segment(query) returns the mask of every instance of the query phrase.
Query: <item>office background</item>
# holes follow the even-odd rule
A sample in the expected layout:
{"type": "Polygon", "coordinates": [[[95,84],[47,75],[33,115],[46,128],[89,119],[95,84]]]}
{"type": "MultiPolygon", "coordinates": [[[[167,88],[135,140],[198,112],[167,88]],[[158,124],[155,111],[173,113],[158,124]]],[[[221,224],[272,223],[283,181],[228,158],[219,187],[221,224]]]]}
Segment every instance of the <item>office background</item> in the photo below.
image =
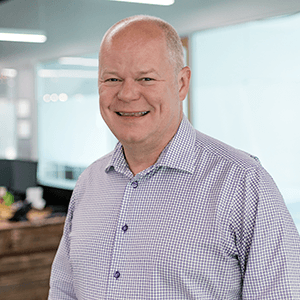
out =
{"type": "Polygon", "coordinates": [[[296,0],[281,1],[277,0],[176,0],[172,6],[161,6],[101,0],[48,1],[42,0],[12,0],[0,2],[0,28],[43,30],[47,36],[47,41],[42,44],[0,41],[0,158],[39,160],[38,176],[41,184],[68,189],[72,189],[78,177],[84,168],[96,159],[112,149],[116,141],[99,115],[97,92],[97,54],[102,36],[111,25],[125,17],[137,14],[148,14],[160,17],[171,23],[186,41],[186,59],[192,69],[193,77],[189,99],[185,99],[185,112],[195,127],[201,131],[260,158],[261,162],[275,179],[300,232],[300,122],[298,117],[300,109],[300,13],[300,2],[296,0]]]}

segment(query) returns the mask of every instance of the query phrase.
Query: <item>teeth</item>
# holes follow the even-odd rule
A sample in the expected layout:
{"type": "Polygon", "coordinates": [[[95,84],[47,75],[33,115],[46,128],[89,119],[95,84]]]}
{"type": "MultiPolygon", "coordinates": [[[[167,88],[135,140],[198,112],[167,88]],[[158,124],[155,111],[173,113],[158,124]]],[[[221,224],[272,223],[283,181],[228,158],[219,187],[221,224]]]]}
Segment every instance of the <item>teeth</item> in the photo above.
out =
{"type": "Polygon", "coordinates": [[[144,115],[149,111],[145,111],[143,112],[132,113],[118,112],[118,114],[120,114],[122,116],[139,116],[144,115]]]}

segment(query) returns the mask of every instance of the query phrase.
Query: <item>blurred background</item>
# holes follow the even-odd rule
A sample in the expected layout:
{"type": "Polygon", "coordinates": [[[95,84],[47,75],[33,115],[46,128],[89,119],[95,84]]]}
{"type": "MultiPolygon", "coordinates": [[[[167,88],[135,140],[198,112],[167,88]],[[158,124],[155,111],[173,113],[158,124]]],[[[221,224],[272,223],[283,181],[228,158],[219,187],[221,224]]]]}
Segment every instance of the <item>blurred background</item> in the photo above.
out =
{"type": "Polygon", "coordinates": [[[99,113],[97,88],[97,59],[100,42],[106,30],[117,21],[128,16],[139,14],[147,14],[159,17],[171,23],[181,36],[185,50],[186,63],[192,68],[192,81],[189,95],[184,102],[184,111],[195,128],[224,142],[258,157],[274,179],[283,195],[299,231],[300,229],[300,89],[300,0],[177,0],[171,5],[144,4],[102,0],[47,1],[43,0],[0,0],[0,40],[4,33],[41,34],[39,42],[0,41],[0,160],[17,163],[32,162],[31,167],[17,168],[22,175],[17,183],[9,179],[10,189],[24,194],[27,187],[35,183],[52,192],[50,196],[44,195],[47,204],[68,204],[70,194],[80,173],[92,162],[113,149],[117,139],[109,132],[99,113]],[[36,178],[22,184],[22,177],[28,179],[37,170],[36,178]],[[54,193],[58,190],[65,195],[60,198],[54,193]]]}

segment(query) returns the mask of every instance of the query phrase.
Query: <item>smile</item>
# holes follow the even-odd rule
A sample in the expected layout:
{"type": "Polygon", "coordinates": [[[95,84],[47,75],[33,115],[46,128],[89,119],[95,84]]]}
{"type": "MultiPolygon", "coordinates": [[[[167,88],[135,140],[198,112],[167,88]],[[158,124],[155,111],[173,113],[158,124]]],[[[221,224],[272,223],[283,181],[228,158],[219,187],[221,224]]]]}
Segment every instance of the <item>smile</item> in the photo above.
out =
{"type": "Polygon", "coordinates": [[[134,116],[136,117],[143,116],[149,113],[149,111],[145,111],[141,112],[115,112],[120,116],[134,116]]]}

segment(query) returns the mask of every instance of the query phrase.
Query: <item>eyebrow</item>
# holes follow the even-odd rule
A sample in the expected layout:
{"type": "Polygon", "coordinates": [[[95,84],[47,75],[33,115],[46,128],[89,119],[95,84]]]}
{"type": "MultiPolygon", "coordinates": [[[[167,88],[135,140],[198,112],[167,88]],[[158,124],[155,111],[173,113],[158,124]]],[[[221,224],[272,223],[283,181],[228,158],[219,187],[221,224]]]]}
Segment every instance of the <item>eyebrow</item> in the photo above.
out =
{"type": "Polygon", "coordinates": [[[157,72],[153,69],[148,69],[150,70],[141,71],[138,73],[142,75],[150,73],[155,73],[157,72]]]}
{"type": "Polygon", "coordinates": [[[117,74],[117,72],[112,71],[102,70],[104,71],[99,73],[102,74],[118,75],[117,74]]]}
{"type": "Polygon", "coordinates": [[[137,74],[142,75],[143,75],[151,73],[154,73],[158,75],[156,71],[155,72],[155,68],[154,70],[153,68],[148,70],[142,71],[141,71],[137,74]]]}
{"type": "MultiPolygon", "coordinates": [[[[159,74],[155,71],[156,70],[152,68],[148,70],[144,70],[137,72],[138,76],[142,76],[150,73],[154,73],[159,76],[159,74]]],[[[111,71],[103,70],[103,72],[101,72],[102,74],[113,75],[118,76],[118,73],[114,71],[111,71]]]]}

